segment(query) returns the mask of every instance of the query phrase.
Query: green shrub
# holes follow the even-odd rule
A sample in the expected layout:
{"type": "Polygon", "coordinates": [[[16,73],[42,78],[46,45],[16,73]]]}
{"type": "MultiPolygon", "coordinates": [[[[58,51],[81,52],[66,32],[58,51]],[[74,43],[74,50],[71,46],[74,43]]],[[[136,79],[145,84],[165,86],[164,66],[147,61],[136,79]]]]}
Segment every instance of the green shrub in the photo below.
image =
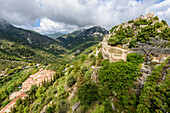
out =
{"type": "Polygon", "coordinates": [[[89,82],[84,83],[78,90],[78,97],[81,102],[82,105],[90,105],[90,104],[98,99],[98,88],[95,83],[91,82],[87,81],[89,82]]]}
{"type": "Polygon", "coordinates": [[[124,38],[121,42],[121,44],[127,44],[128,42],[127,38],[124,38]]]}
{"type": "Polygon", "coordinates": [[[140,22],[138,21],[137,21],[133,24],[136,26],[140,26],[140,22]]]}
{"type": "Polygon", "coordinates": [[[139,20],[140,24],[140,25],[144,25],[148,24],[147,20],[145,19],[141,19],[139,20]]]}
{"type": "Polygon", "coordinates": [[[165,25],[168,25],[166,21],[164,20],[160,21],[165,25]]]}
{"type": "Polygon", "coordinates": [[[139,64],[144,62],[144,59],[142,55],[138,53],[129,53],[127,56],[127,61],[130,62],[131,62],[138,65],[139,64]]]}
{"type": "Polygon", "coordinates": [[[73,85],[76,81],[77,80],[73,77],[75,76],[70,75],[72,76],[69,76],[66,82],[68,87],[74,86],[73,85]]]}
{"type": "Polygon", "coordinates": [[[36,94],[37,99],[38,98],[43,96],[44,94],[42,93],[44,93],[46,88],[42,86],[40,86],[37,91],[36,94]]]}
{"type": "Polygon", "coordinates": [[[90,71],[86,71],[85,76],[83,76],[87,79],[89,79],[91,76],[92,72],[90,71]]]}
{"type": "Polygon", "coordinates": [[[92,63],[92,65],[95,65],[96,63],[96,59],[97,61],[96,57],[94,57],[92,63]]]}
{"type": "Polygon", "coordinates": [[[20,65],[19,67],[12,69],[10,71],[9,70],[7,74],[10,75],[15,73],[16,72],[20,71],[22,68],[20,65]]]}
{"type": "Polygon", "coordinates": [[[118,44],[119,40],[117,37],[113,36],[111,36],[108,40],[108,41],[110,45],[114,45],[118,44]]]}
{"type": "Polygon", "coordinates": [[[116,29],[118,26],[119,25],[115,26],[110,30],[110,33],[112,33],[114,29],[116,29]]]}
{"type": "Polygon", "coordinates": [[[163,27],[163,24],[159,22],[157,22],[153,25],[157,28],[159,28],[163,27]]]}
{"type": "Polygon", "coordinates": [[[103,59],[103,56],[101,52],[99,52],[98,55],[98,59],[103,59]]]}
{"type": "Polygon", "coordinates": [[[136,39],[132,39],[129,44],[129,48],[137,47],[136,46],[136,39]]]}
{"type": "Polygon", "coordinates": [[[137,66],[130,62],[120,61],[118,62],[116,62],[108,64],[108,65],[101,68],[100,67],[99,76],[99,80],[102,85],[106,85],[106,87],[107,87],[111,90],[121,90],[128,87],[129,86],[131,86],[135,83],[133,83],[135,79],[138,75],[139,70],[140,70],[137,66]]]}
{"type": "Polygon", "coordinates": [[[81,59],[81,62],[84,62],[85,60],[85,55],[83,55],[81,59]]]}
{"type": "Polygon", "coordinates": [[[150,25],[154,22],[151,20],[149,20],[148,23],[150,25]]]}
{"type": "Polygon", "coordinates": [[[133,23],[134,21],[135,20],[132,20],[128,21],[128,23],[133,23]]]}
{"type": "Polygon", "coordinates": [[[1,107],[4,107],[11,101],[7,100],[3,102],[1,107]]]}
{"type": "Polygon", "coordinates": [[[66,101],[64,100],[60,100],[58,104],[57,105],[57,112],[60,113],[66,113],[68,109],[68,105],[66,101]]]}
{"type": "Polygon", "coordinates": [[[156,16],[152,18],[155,20],[159,20],[158,16],[156,16]]]}
{"type": "Polygon", "coordinates": [[[134,25],[138,26],[143,25],[147,25],[148,23],[146,19],[140,19],[140,20],[135,22],[134,25]]]}
{"type": "Polygon", "coordinates": [[[98,51],[102,46],[102,44],[101,44],[97,46],[98,51]]]}
{"type": "Polygon", "coordinates": [[[109,60],[108,59],[104,59],[101,64],[101,66],[108,65],[109,64],[109,60]]]}
{"type": "Polygon", "coordinates": [[[61,91],[58,96],[59,100],[66,99],[68,97],[68,93],[64,90],[65,91],[61,91]]]}

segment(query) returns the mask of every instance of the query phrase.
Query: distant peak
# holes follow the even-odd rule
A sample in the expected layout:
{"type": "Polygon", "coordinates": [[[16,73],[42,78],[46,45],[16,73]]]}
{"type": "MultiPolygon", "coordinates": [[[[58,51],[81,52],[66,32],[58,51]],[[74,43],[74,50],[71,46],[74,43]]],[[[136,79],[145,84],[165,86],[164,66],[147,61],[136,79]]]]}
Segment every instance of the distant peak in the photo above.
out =
{"type": "Polygon", "coordinates": [[[5,20],[2,18],[0,18],[0,29],[6,29],[8,27],[6,26],[12,25],[10,24],[5,20]]]}
{"type": "Polygon", "coordinates": [[[0,18],[0,24],[7,25],[9,25],[9,23],[5,20],[2,18],[0,18]]]}

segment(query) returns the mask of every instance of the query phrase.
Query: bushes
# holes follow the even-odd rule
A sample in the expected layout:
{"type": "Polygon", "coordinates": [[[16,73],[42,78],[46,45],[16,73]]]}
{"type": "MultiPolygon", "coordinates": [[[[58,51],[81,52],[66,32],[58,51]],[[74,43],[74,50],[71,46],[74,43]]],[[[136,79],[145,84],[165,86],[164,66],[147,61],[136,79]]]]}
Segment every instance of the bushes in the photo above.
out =
{"type": "Polygon", "coordinates": [[[146,19],[140,19],[140,20],[135,22],[134,25],[138,26],[143,25],[147,25],[148,23],[146,19]]]}
{"type": "Polygon", "coordinates": [[[10,75],[13,74],[18,71],[22,69],[22,67],[20,66],[18,67],[13,69],[7,72],[9,73],[6,74],[10,75]]]}
{"type": "Polygon", "coordinates": [[[128,23],[133,23],[134,21],[135,20],[132,20],[128,21],[128,23]]]}
{"type": "Polygon", "coordinates": [[[85,60],[85,55],[83,55],[81,59],[81,62],[84,62],[85,60]]]}
{"type": "Polygon", "coordinates": [[[119,41],[119,39],[117,37],[113,36],[111,36],[108,41],[110,45],[114,45],[113,46],[117,44],[119,41]]]}
{"type": "Polygon", "coordinates": [[[68,87],[74,86],[73,85],[76,81],[77,80],[73,77],[75,76],[70,75],[72,76],[69,76],[66,82],[68,87]]]}
{"type": "MultiPolygon", "coordinates": [[[[101,68],[100,67],[99,76],[99,82],[102,86],[105,89],[100,89],[99,92],[100,96],[100,100],[101,102],[106,100],[108,96],[106,95],[113,95],[120,100],[120,104],[121,104],[123,108],[128,109],[133,106],[135,105],[136,101],[136,96],[131,94],[134,94],[131,88],[133,88],[135,84],[134,83],[134,82],[138,76],[140,72],[140,70],[137,66],[130,62],[118,61],[120,62],[110,63],[106,65],[101,68]]],[[[108,107],[106,108],[109,108],[109,104],[108,107]]]]}
{"type": "Polygon", "coordinates": [[[91,82],[87,82],[83,84],[78,90],[78,97],[81,102],[82,105],[90,105],[90,104],[98,99],[98,88],[95,83],[91,82]]]}
{"type": "Polygon", "coordinates": [[[139,68],[132,63],[130,62],[119,61],[121,62],[110,63],[109,65],[105,66],[104,67],[100,69],[99,74],[99,80],[102,85],[106,85],[110,90],[121,90],[128,87],[128,86],[132,86],[133,84],[133,82],[138,75],[138,74],[140,70],[141,69],[137,69],[139,68]]]}
{"type": "Polygon", "coordinates": [[[155,28],[160,28],[164,25],[162,23],[158,22],[157,22],[154,24],[155,28]]]}
{"type": "Polygon", "coordinates": [[[156,30],[155,26],[151,25],[152,26],[148,26],[141,29],[141,32],[138,33],[136,37],[137,40],[135,41],[144,43],[151,40],[153,36],[154,37],[155,37],[160,33],[156,32],[156,30]]]}
{"type": "Polygon", "coordinates": [[[139,64],[144,62],[144,59],[142,55],[138,53],[129,53],[127,56],[127,61],[130,62],[131,62],[138,65],[139,64]]]}
{"type": "Polygon", "coordinates": [[[168,25],[166,21],[164,20],[160,21],[165,25],[168,25]]]}
{"type": "Polygon", "coordinates": [[[111,36],[108,40],[109,44],[114,45],[116,45],[119,41],[119,39],[117,37],[113,36],[111,36]]]}
{"type": "Polygon", "coordinates": [[[163,63],[162,63],[158,66],[154,68],[153,72],[152,70],[152,75],[151,75],[147,77],[147,81],[143,88],[141,92],[141,94],[139,98],[139,104],[137,105],[137,109],[136,111],[140,113],[146,113],[144,112],[153,113],[157,112],[159,113],[166,112],[170,111],[169,104],[169,100],[170,96],[167,92],[169,91],[169,87],[168,87],[170,84],[169,85],[170,77],[170,71],[168,70],[169,66],[168,66],[170,63],[170,59],[168,59],[163,63]],[[164,75],[166,78],[164,81],[162,78],[164,75]]]}
{"type": "Polygon", "coordinates": [[[121,42],[121,44],[127,44],[128,42],[128,41],[125,37],[121,42]]]}
{"type": "Polygon", "coordinates": [[[138,21],[137,21],[133,24],[136,26],[140,26],[140,22],[138,21]]]}
{"type": "Polygon", "coordinates": [[[67,102],[64,100],[60,100],[58,104],[57,105],[57,112],[60,113],[66,113],[67,112],[68,106],[67,102]]]}
{"type": "Polygon", "coordinates": [[[136,39],[132,39],[129,44],[129,48],[137,47],[136,46],[136,39]]]}
{"type": "Polygon", "coordinates": [[[115,26],[110,30],[110,33],[112,33],[118,26],[119,25],[115,26]]]}
{"type": "Polygon", "coordinates": [[[159,20],[160,19],[156,16],[152,18],[155,20],[159,20]]]}
{"type": "Polygon", "coordinates": [[[98,59],[103,59],[102,53],[100,51],[98,54],[98,59]]]}

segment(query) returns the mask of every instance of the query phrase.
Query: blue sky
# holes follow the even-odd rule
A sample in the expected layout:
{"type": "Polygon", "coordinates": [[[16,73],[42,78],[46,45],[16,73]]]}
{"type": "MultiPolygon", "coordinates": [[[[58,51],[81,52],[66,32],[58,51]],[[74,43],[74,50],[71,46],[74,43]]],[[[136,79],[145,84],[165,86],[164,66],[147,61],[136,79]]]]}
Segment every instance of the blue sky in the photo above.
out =
{"type": "Polygon", "coordinates": [[[87,28],[94,26],[100,26],[104,27],[109,30],[114,26],[135,18],[139,17],[141,14],[145,15],[146,13],[153,12],[161,19],[166,20],[170,25],[170,0],[26,0],[28,1],[22,0],[0,0],[0,18],[3,18],[13,25],[18,26],[24,28],[33,30],[43,34],[46,34],[58,32],[62,32],[64,33],[71,32],[78,29],[87,28]]]}
{"type": "Polygon", "coordinates": [[[33,24],[37,27],[40,27],[40,19],[37,19],[35,23],[33,24]]]}

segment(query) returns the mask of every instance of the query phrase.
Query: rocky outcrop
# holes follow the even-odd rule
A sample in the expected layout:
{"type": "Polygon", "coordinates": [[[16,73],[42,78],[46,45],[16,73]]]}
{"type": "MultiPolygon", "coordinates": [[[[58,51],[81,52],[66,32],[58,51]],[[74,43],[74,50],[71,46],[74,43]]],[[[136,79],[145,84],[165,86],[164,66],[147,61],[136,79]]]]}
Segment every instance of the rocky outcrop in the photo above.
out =
{"type": "Polygon", "coordinates": [[[147,77],[151,75],[152,70],[150,66],[142,64],[141,71],[142,76],[140,76],[138,77],[136,83],[135,81],[136,87],[136,89],[143,89],[145,81],[146,81],[147,77]]]}
{"type": "Polygon", "coordinates": [[[77,84],[77,83],[73,86],[75,86],[72,91],[70,95],[67,100],[69,101],[73,98],[75,97],[77,90],[77,86],[76,88],[77,84]]]}
{"type": "Polygon", "coordinates": [[[80,106],[80,102],[77,103],[72,106],[72,112],[74,113],[76,109],[80,106]]]}
{"type": "Polygon", "coordinates": [[[143,19],[149,19],[154,17],[154,13],[147,13],[144,17],[143,19]]]}
{"type": "Polygon", "coordinates": [[[99,82],[98,78],[98,74],[99,68],[95,68],[97,69],[94,69],[92,75],[91,76],[91,80],[92,80],[97,84],[99,82]]]}

